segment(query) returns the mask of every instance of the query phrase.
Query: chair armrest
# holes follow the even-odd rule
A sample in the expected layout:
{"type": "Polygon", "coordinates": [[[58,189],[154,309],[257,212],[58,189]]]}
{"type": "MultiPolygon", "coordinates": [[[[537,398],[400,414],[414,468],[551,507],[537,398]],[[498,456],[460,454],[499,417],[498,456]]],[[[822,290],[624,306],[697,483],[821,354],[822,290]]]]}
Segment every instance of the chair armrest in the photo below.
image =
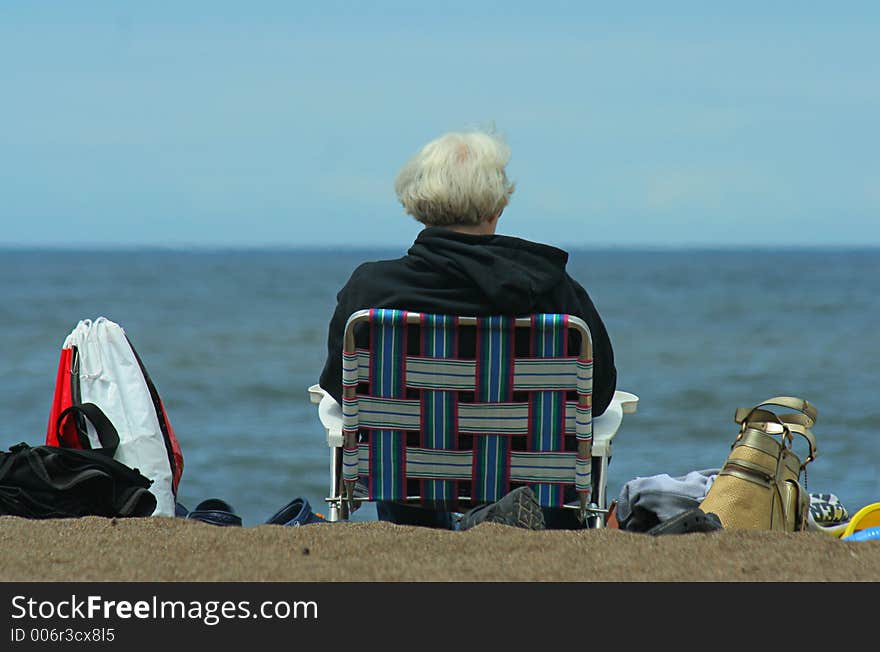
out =
{"type": "Polygon", "coordinates": [[[620,402],[624,414],[632,414],[637,412],[637,405],[639,401],[639,397],[636,395],[629,392],[621,391],[616,391],[611,402],[620,402]]]}
{"type": "Polygon", "coordinates": [[[325,428],[327,441],[328,446],[332,448],[341,447],[343,444],[342,427],[343,420],[341,407],[331,395],[317,385],[314,385],[309,388],[310,399],[312,403],[318,404],[318,413],[319,419],[325,428]]]}
{"type": "Polygon", "coordinates": [[[319,384],[314,384],[308,388],[308,390],[311,404],[319,404],[323,397],[326,395],[326,391],[321,388],[319,384]]]}
{"type": "Polygon", "coordinates": [[[621,424],[624,414],[636,413],[639,397],[631,393],[622,391],[615,391],[611,403],[603,414],[593,419],[593,455],[600,457],[606,457],[610,455],[612,442],[621,424]]]}

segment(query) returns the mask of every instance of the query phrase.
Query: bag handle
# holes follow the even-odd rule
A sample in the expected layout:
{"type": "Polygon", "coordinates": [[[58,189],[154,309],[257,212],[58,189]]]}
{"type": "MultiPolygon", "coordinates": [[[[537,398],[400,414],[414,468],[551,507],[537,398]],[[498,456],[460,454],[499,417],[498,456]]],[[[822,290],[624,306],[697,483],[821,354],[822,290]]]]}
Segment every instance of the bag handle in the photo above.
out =
{"type": "Polygon", "coordinates": [[[787,408],[799,412],[810,420],[809,425],[801,424],[811,428],[815,423],[817,419],[818,413],[817,409],[810,403],[807,400],[788,396],[777,396],[761,402],[750,408],[740,408],[735,411],[735,422],[741,424],[749,420],[752,413],[767,405],[774,405],[787,408]]]}
{"type": "Polygon", "coordinates": [[[809,443],[809,454],[801,466],[803,470],[811,461],[815,460],[818,452],[814,435],[810,429],[815,424],[818,414],[817,408],[804,399],[785,396],[778,396],[766,400],[750,408],[740,408],[736,410],[734,420],[744,428],[751,422],[776,422],[787,432],[800,434],[809,443]],[[800,414],[784,414],[778,415],[773,411],[761,409],[768,405],[774,405],[794,410],[800,414]]]}
{"type": "MultiPolygon", "coordinates": [[[[62,423],[69,415],[81,415],[87,418],[94,428],[102,447],[94,451],[113,457],[119,445],[118,431],[103,411],[95,403],[84,403],[77,405],[72,405],[61,412],[56,423],[56,433],[59,443],[63,445],[62,423]]],[[[93,450],[89,438],[77,429],[81,446],[87,450],[93,450]]]]}

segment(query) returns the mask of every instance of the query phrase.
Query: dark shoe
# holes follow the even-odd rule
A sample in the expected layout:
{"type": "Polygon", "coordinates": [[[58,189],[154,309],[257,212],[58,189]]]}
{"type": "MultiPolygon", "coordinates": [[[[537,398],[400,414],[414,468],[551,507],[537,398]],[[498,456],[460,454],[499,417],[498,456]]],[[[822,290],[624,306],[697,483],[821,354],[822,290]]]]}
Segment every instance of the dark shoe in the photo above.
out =
{"type": "Polygon", "coordinates": [[[291,526],[300,526],[309,524],[327,522],[323,515],[313,512],[308,501],[304,498],[298,497],[293,500],[266,521],[267,524],[271,524],[291,526]]]}
{"type": "Polygon", "coordinates": [[[544,514],[532,490],[525,485],[510,492],[497,502],[473,508],[464,514],[460,520],[459,529],[464,530],[469,529],[481,523],[489,522],[533,530],[545,530],[544,514]]]}
{"type": "Polygon", "coordinates": [[[218,499],[208,499],[198,504],[195,509],[187,514],[186,518],[193,520],[198,520],[211,524],[221,526],[242,526],[242,521],[241,517],[235,514],[234,510],[229,504],[222,500],[218,499]]]}
{"type": "Polygon", "coordinates": [[[722,523],[716,514],[710,512],[705,514],[699,507],[683,512],[649,529],[645,533],[653,536],[669,534],[682,534],[698,532],[709,532],[723,529],[722,523]]]}

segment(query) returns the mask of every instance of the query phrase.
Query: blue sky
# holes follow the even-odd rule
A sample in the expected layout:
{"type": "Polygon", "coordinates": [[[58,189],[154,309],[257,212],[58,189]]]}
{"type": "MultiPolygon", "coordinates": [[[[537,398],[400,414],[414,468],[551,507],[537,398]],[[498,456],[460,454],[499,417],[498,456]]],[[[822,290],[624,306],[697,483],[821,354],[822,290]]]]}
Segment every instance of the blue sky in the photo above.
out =
{"type": "Polygon", "coordinates": [[[3,2],[0,9],[0,245],[322,246],[407,245],[421,228],[397,204],[392,183],[399,166],[425,142],[445,131],[492,125],[507,138],[513,153],[508,173],[519,184],[501,223],[500,231],[564,246],[880,245],[880,9],[870,3],[727,3],[682,3],[514,2],[291,2],[3,2]]]}

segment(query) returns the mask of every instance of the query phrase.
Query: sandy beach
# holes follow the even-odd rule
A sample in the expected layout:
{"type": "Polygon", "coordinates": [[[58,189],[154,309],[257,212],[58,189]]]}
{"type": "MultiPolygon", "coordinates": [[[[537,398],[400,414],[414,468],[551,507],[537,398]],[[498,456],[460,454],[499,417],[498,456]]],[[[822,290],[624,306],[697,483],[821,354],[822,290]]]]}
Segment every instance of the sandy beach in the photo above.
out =
{"type": "Polygon", "coordinates": [[[779,533],[755,531],[728,531],[655,537],[615,530],[565,531],[528,531],[487,523],[465,532],[442,531],[372,522],[311,525],[297,528],[267,525],[223,528],[200,522],[169,518],[109,519],[96,517],[45,521],[0,516],[0,576],[4,581],[315,582],[601,581],[608,582],[880,582],[880,541],[844,542],[823,533],[779,533]]]}

